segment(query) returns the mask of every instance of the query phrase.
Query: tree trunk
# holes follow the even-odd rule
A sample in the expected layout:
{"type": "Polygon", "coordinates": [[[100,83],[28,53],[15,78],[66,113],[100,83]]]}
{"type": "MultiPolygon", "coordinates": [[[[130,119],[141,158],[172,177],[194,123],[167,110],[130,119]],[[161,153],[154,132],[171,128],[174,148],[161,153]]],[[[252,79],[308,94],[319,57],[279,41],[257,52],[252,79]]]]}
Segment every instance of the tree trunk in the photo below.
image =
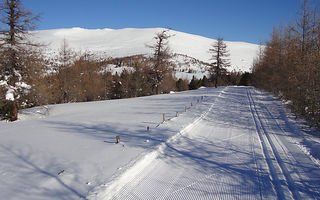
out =
{"type": "Polygon", "coordinates": [[[12,112],[12,116],[10,120],[11,121],[16,121],[18,118],[18,110],[17,105],[15,101],[13,101],[12,112]]]}
{"type": "Polygon", "coordinates": [[[6,101],[6,104],[4,109],[5,113],[5,119],[9,121],[16,121],[18,118],[18,110],[17,105],[15,101],[13,101],[9,100],[11,101],[6,101]]]}

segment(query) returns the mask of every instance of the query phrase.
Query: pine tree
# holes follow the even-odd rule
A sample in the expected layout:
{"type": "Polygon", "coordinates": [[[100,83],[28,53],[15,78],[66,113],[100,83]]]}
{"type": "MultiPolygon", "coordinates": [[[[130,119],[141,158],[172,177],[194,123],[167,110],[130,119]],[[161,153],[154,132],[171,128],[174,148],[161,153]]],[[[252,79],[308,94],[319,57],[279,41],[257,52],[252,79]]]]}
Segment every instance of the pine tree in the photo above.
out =
{"type": "Polygon", "coordinates": [[[17,101],[23,92],[24,92],[32,87],[25,82],[28,77],[28,71],[25,60],[30,54],[30,48],[37,46],[28,41],[27,37],[28,35],[28,31],[35,28],[35,22],[38,20],[39,16],[34,16],[31,11],[27,11],[22,5],[21,0],[4,0],[0,6],[1,17],[0,22],[8,29],[0,30],[0,52],[2,59],[1,58],[0,69],[1,74],[0,76],[1,86],[5,88],[5,97],[0,97],[4,100],[9,101],[7,105],[12,105],[6,114],[9,121],[13,121],[17,119],[17,101]]]}
{"type": "Polygon", "coordinates": [[[198,89],[201,85],[201,83],[197,78],[196,80],[195,76],[193,76],[192,79],[189,84],[189,89],[192,90],[198,89]]]}
{"type": "Polygon", "coordinates": [[[229,59],[228,60],[229,54],[227,49],[227,45],[224,43],[223,38],[219,37],[215,43],[213,44],[211,49],[209,49],[209,51],[212,55],[212,59],[213,61],[211,71],[214,81],[215,87],[217,87],[218,83],[218,78],[219,80],[221,76],[221,72],[226,70],[227,67],[231,65],[230,64],[229,59]]]}
{"type": "Polygon", "coordinates": [[[204,76],[201,82],[201,85],[205,87],[209,87],[209,81],[207,77],[205,76],[204,76]]]}

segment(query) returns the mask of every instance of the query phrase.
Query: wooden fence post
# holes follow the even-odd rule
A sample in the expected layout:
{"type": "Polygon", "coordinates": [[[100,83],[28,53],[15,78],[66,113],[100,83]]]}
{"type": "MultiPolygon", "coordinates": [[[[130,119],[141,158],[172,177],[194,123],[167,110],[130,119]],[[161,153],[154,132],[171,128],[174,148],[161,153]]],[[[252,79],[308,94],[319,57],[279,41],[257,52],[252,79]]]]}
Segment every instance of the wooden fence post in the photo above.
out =
{"type": "Polygon", "coordinates": [[[116,136],[116,143],[118,144],[120,141],[120,136],[116,136]]]}

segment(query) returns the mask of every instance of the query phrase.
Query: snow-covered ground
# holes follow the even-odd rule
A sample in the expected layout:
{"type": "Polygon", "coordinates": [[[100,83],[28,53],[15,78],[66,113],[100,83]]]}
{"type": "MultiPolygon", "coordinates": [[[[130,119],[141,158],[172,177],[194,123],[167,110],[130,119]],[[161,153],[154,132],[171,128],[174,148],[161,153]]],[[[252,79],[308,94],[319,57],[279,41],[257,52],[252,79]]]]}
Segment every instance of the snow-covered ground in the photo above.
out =
{"type": "MultiPolygon", "coordinates": [[[[146,45],[151,45],[155,42],[154,40],[155,34],[165,29],[161,28],[148,28],[142,29],[130,28],[114,30],[112,29],[94,29],[73,28],[69,29],[59,29],[36,31],[33,32],[32,40],[48,45],[49,51],[49,55],[51,56],[61,48],[64,38],[73,50],[85,52],[88,51],[97,55],[115,57],[123,57],[141,54],[152,55],[151,49],[146,45]]],[[[195,35],[172,30],[168,32],[172,37],[169,38],[169,45],[173,53],[178,54],[185,55],[207,63],[212,63],[211,56],[209,50],[216,40],[196,35],[195,35]]],[[[245,71],[249,71],[252,66],[253,60],[257,55],[259,49],[259,45],[243,42],[234,42],[226,41],[226,42],[230,55],[231,67],[227,70],[245,71]]],[[[196,69],[197,65],[192,68],[196,69]]]]}
{"type": "Polygon", "coordinates": [[[319,140],[301,130],[300,125],[287,115],[282,104],[268,94],[250,87],[222,87],[218,88],[203,88],[198,90],[139,98],[85,103],[75,103],[49,106],[23,110],[19,121],[12,123],[0,122],[0,191],[1,199],[320,199],[320,191],[319,140]],[[121,143],[115,145],[115,138],[119,134],[121,143]],[[164,113],[166,121],[162,123],[164,113]]]}

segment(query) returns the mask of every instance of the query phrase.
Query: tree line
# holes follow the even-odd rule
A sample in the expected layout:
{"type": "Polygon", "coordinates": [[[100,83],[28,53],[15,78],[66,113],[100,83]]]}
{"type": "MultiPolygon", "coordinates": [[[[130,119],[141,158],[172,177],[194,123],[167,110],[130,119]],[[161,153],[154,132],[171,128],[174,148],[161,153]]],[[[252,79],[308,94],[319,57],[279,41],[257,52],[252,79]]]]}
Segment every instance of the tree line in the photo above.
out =
{"type": "Polygon", "coordinates": [[[218,38],[217,42],[213,44],[210,50],[212,57],[210,76],[199,80],[194,77],[191,81],[174,78],[173,70],[176,64],[172,62],[172,55],[167,41],[171,37],[169,29],[161,31],[154,36],[155,43],[149,46],[153,52],[152,56],[139,55],[120,58],[103,59],[99,60],[93,59],[91,54],[85,53],[80,54],[69,48],[67,40],[63,40],[58,54],[53,60],[48,60],[44,55],[46,47],[28,40],[30,30],[34,29],[39,16],[23,7],[21,0],[4,0],[0,7],[1,15],[0,22],[7,28],[0,31],[0,102],[0,117],[12,121],[16,120],[19,109],[49,104],[103,100],[136,97],[198,88],[202,86],[209,87],[223,85],[236,84],[240,81],[242,74],[234,72],[227,72],[226,68],[229,64],[227,48],[222,38],[218,38]],[[125,69],[120,73],[113,73],[103,69],[110,64],[120,67],[126,66],[132,70],[125,69]]]}
{"type": "Polygon", "coordinates": [[[266,44],[264,49],[259,55],[253,66],[254,84],[255,86],[271,92],[283,99],[288,101],[290,107],[294,110],[297,115],[306,117],[312,124],[320,125],[320,36],[320,14],[316,7],[312,5],[311,1],[305,0],[301,2],[301,7],[298,13],[299,14],[295,22],[287,25],[274,28],[270,39],[266,44]]]}

